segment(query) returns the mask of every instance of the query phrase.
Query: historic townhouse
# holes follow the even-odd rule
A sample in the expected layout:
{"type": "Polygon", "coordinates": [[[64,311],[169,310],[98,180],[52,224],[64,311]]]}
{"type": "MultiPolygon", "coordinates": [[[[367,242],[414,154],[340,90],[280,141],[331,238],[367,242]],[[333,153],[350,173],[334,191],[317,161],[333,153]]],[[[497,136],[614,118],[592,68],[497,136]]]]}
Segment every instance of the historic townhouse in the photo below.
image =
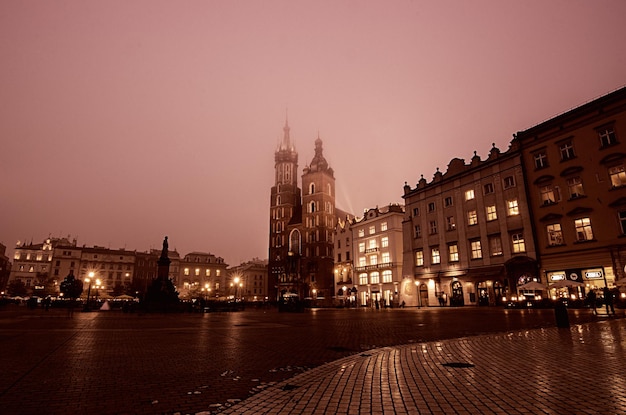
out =
{"type": "Polygon", "coordinates": [[[517,134],[515,140],[521,145],[523,163],[539,253],[541,278],[549,284],[561,281],[581,282],[586,286],[578,290],[610,286],[618,279],[624,278],[626,257],[626,87],[618,90],[517,134]]]}
{"type": "Polygon", "coordinates": [[[34,295],[37,293],[36,287],[40,287],[39,290],[43,292],[43,287],[47,285],[50,278],[54,279],[50,284],[58,286],[58,284],[66,276],[56,271],[51,271],[53,263],[53,250],[58,247],[66,247],[71,248],[76,246],[76,241],[70,241],[65,238],[47,238],[41,243],[22,243],[18,241],[15,248],[12,267],[8,282],[9,284],[13,281],[21,281],[26,287],[29,292],[34,295]]]}
{"type": "Polygon", "coordinates": [[[402,225],[404,214],[403,206],[392,204],[383,208],[376,208],[365,210],[363,218],[355,218],[350,225],[352,237],[352,249],[354,261],[354,279],[349,289],[356,298],[359,305],[367,305],[375,307],[397,306],[401,304],[400,288],[403,281],[403,264],[402,225]]]}
{"type": "Polygon", "coordinates": [[[229,276],[229,280],[233,285],[238,287],[237,292],[237,297],[242,298],[247,301],[265,301],[269,300],[268,291],[268,273],[267,260],[261,260],[255,257],[254,259],[228,269],[229,276]]]}
{"type": "Polygon", "coordinates": [[[414,188],[404,184],[405,216],[403,224],[404,248],[404,274],[415,279],[416,290],[415,294],[417,306],[450,305],[499,305],[504,297],[517,291],[517,286],[537,278],[536,254],[527,202],[519,149],[515,142],[505,154],[494,146],[484,161],[475,153],[469,164],[457,158],[451,160],[445,173],[437,170],[430,184],[422,177],[414,188]]]}
{"type": "Polygon", "coordinates": [[[221,257],[217,257],[213,254],[200,252],[193,252],[184,256],[178,266],[179,274],[173,283],[178,289],[182,298],[196,298],[200,296],[207,298],[213,298],[230,295],[230,289],[226,284],[226,270],[228,266],[221,257]]]}

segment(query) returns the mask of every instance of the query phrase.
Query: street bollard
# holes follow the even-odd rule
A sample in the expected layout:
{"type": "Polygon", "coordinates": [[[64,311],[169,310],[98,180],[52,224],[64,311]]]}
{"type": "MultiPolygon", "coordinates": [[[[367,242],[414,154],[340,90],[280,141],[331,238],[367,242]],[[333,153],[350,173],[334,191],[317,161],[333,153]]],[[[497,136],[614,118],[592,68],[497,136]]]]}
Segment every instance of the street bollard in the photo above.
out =
{"type": "Polygon", "coordinates": [[[569,328],[570,326],[567,309],[566,305],[563,301],[559,300],[555,305],[555,313],[556,323],[557,327],[562,328],[569,328]]]}

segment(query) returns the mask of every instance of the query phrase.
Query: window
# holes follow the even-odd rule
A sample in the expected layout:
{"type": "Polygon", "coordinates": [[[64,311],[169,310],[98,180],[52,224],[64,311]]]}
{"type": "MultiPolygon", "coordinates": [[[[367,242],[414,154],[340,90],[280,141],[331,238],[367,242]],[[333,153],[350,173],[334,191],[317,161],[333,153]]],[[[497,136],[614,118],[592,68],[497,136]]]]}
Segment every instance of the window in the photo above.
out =
{"type": "Polygon", "coordinates": [[[437,234],[437,226],[436,221],[430,221],[429,224],[429,233],[432,235],[437,234]]]}
{"type": "Polygon", "coordinates": [[[563,238],[561,226],[558,222],[554,224],[546,225],[546,229],[548,238],[548,246],[557,246],[563,244],[563,238]]]}
{"type": "Polygon", "coordinates": [[[421,237],[421,226],[419,225],[415,225],[414,228],[414,232],[415,238],[417,238],[421,237]]]}
{"type": "Polygon", "coordinates": [[[382,272],[383,283],[391,283],[392,281],[392,271],[390,270],[386,270],[382,272]]]}
{"type": "Polygon", "coordinates": [[[535,168],[536,170],[544,168],[549,166],[548,165],[547,156],[545,151],[546,150],[535,153],[533,156],[535,168]]]}
{"type": "Polygon", "coordinates": [[[494,187],[492,183],[486,183],[483,188],[484,189],[484,193],[485,195],[494,193],[494,187]]]}
{"type": "Polygon", "coordinates": [[[413,216],[419,216],[419,208],[413,208],[413,216]]]}
{"type": "Polygon", "coordinates": [[[613,126],[604,127],[597,130],[598,136],[600,140],[601,148],[605,148],[606,147],[611,146],[617,143],[616,135],[613,126]]]}
{"type": "Polygon", "coordinates": [[[428,205],[428,212],[434,212],[435,210],[435,204],[434,202],[430,202],[428,205]]]}
{"type": "Polygon", "coordinates": [[[358,232],[358,236],[360,237],[364,237],[364,229],[359,229],[358,232]]]}
{"type": "Polygon", "coordinates": [[[516,234],[512,234],[512,245],[513,251],[514,253],[518,253],[525,252],[525,243],[524,239],[523,234],[519,233],[514,233],[516,234]]]}
{"type": "Polygon", "coordinates": [[[337,262],[342,262],[342,258],[341,253],[338,253],[337,256],[337,262]]]}
{"type": "Polygon", "coordinates": [[[590,218],[581,218],[575,220],[575,224],[577,239],[579,241],[587,241],[593,239],[593,234],[591,226],[590,218]]]}
{"type": "Polygon", "coordinates": [[[377,265],[378,263],[378,256],[376,255],[370,255],[369,257],[369,261],[370,265],[377,265]]]}
{"type": "Polygon", "coordinates": [[[205,272],[205,276],[209,277],[211,275],[211,271],[210,269],[206,269],[205,272]]]}
{"type": "Polygon", "coordinates": [[[471,250],[471,258],[474,259],[478,259],[482,258],[482,251],[481,244],[480,240],[474,240],[470,242],[471,250]]]}
{"type": "Polygon", "coordinates": [[[455,230],[456,228],[455,221],[453,216],[449,216],[446,220],[447,220],[447,230],[450,231],[455,230]]]}
{"type": "Polygon", "coordinates": [[[424,264],[424,260],[423,251],[421,250],[419,250],[415,252],[415,262],[416,266],[423,266],[424,264]]]}
{"type": "Polygon", "coordinates": [[[383,264],[389,263],[391,262],[390,257],[390,253],[386,252],[384,253],[382,253],[381,258],[383,264]]]}
{"type": "Polygon", "coordinates": [[[384,248],[388,247],[389,245],[389,240],[387,236],[381,238],[381,247],[384,248]]]}
{"type": "Polygon", "coordinates": [[[557,198],[556,200],[555,190],[553,186],[551,185],[546,185],[548,186],[544,186],[540,187],[540,194],[542,205],[548,205],[556,203],[557,198]]]}
{"type": "Polygon", "coordinates": [[[362,285],[367,285],[368,283],[368,275],[365,273],[361,273],[363,274],[359,274],[359,284],[362,285]]]}
{"type": "Polygon", "coordinates": [[[474,191],[473,189],[470,189],[465,191],[465,200],[467,201],[472,200],[475,198],[474,191]]]}
{"type": "Polygon", "coordinates": [[[221,272],[222,271],[218,269],[217,271],[216,269],[216,276],[219,277],[221,272]]]}
{"type": "Polygon", "coordinates": [[[456,244],[452,244],[448,246],[449,260],[449,262],[458,262],[459,260],[458,245],[456,244]]]}
{"type": "Polygon", "coordinates": [[[184,274],[185,276],[189,276],[190,274],[190,270],[189,268],[185,268],[184,270],[184,274]]]}
{"type": "Polygon", "coordinates": [[[431,263],[434,264],[440,264],[441,259],[440,254],[439,248],[438,247],[434,248],[431,248],[431,263]]]}
{"type": "Polygon", "coordinates": [[[468,211],[467,216],[468,214],[468,225],[476,225],[478,222],[477,218],[477,214],[476,210],[470,210],[472,211],[468,211]]]}
{"type": "Polygon", "coordinates": [[[366,262],[366,258],[364,257],[359,257],[359,266],[361,267],[365,267],[367,265],[366,262]]]}
{"type": "Polygon", "coordinates": [[[195,276],[199,276],[200,274],[200,269],[198,268],[196,268],[194,274],[195,276]]]}
{"type": "Polygon", "coordinates": [[[519,208],[517,199],[512,199],[514,200],[508,200],[507,203],[507,210],[508,216],[520,215],[519,214],[519,208]]]}
{"type": "Polygon", "coordinates": [[[372,272],[371,277],[370,275],[370,280],[371,284],[376,284],[380,283],[379,272],[372,272]]]}
{"type": "Polygon", "coordinates": [[[622,234],[626,234],[626,211],[619,211],[618,213],[618,217],[622,234]]]}
{"type": "Polygon", "coordinates": [[[494,235],[489,237],[489,243],[490,255],[493,256],[499,256],[503,255],[502,245],[500,236],[498,235],[494,235]]]}
{"type": "Polygon", "coordinates": [[[515,187],[515,180],[513,176],[508,176],[504,178],[504,189],[515,187]]]}
{"type": "Polygon", "coordinates": [[[567,179],[567,183],[569,191],[570,196],[571,200],[579,197],[584,196],[584,194],[582,182],[581,178],[577,176],[578,177],[574,177],[567,179]]]}
{"type": "Polygon", "coordinates": [[[375,250],[377,247],[376,239],[369,239],[368,242],[368,249],[373,250],[375,250]]]}
{"type": "Polygon", "coordinates": [[[569,141],[562,143],[559,145],[559,149],[561,158],[562,161],[566,161],[575,158],[574,150],[573,146],[572,141],[569,141]]]}
{"type": "Polygon", "coordinates": [[[623,163],[622,165],[616,166],[609,168],[609,174],[611,182],[612,187],[620,187],[626,185],[626,173],[623,163]]]}
{"type": "Polygon", "coordinates": [[[445,207],[449,207],[453,205],[453,198],[449,196],[447,197],[445,197],[444,201],[445,207]]]}
{"type": "Polygon", "coordinates": [[[388,227],[387,226],[387,222],[382,222],[381,225],[381,231],[387,231],[388,227]]]}
{"type": "Polygon", "coordinates": [[[370,235],[375,233],[376,232],[375,230],[375,226],[370,226],[369,229],[369,233],[370,235]]]}
{"type": "Polygon", "coordinates": [[[492,221],[497,219],[496,205],[492,205],[486,207],[486,213],[487,221],[492,221]]]}

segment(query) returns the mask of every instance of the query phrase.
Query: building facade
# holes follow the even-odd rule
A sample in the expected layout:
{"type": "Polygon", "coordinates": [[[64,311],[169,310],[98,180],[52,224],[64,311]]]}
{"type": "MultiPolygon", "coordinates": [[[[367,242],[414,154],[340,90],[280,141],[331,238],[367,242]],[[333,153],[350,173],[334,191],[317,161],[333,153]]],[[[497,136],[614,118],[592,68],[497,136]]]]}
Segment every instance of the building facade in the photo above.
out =
{"type": "Polygon", "coordinates": [[[196,298],[200,297],[211,298],[217,298],[230,295],[230,290],[226,283],[226,271],[228,266],[222,258],[209,253],[199,252],[193,252],[184,256],[180,261],[178,266],[179,274],[173,283],[178,289],[181,298],[196,298]]]}
{"type": "Polygon", "coordinates": [[[523,165],[539,253],[541,279],[550,285],[559,281],[571,281],[585,284],[580,291],[611,286],[618,280],[625,277],[626,257],[626,88],[622,88],[519,133],[514,140],[521,146],[523,165]]]}
{"type": "Polygon", "coordinates": [[[487,159],[483,161],[475,153],[469,165],[457,158],[451,160],[445,173],[438,170],[429,184],[422,176],[415,189],[405,183],[403,196],[406,208],[403,226],[404,247],[403,262],[406,276],[415,280],[415,294],[417,306],[450,305],[454,306],[471,305],[500,305],[506,296],[516,292],[518,285],[537,279],[537,261],[520,157],[519,148],[513,144],[507,152],[502,153],[494,145],[487,159]]]}
{"type": "Polygon", "coordinates": [[[352,243],[352,256],[354,260],[352,286],[347,286],[358,306],[385,307],[391,307],[398,306],[407,299],[402,298],[401,291],[404,277],[403,268],[403,230],[404,208],[397,204],[392,204],[383,208],[374,208],[366,210],[363,217],[353,219],[350,224],[352,243]]]}
{"type": "Polygon", "coordinates": [[[228,269],[229,279],[233,284],[238,284],[238,297],[246,301],[259,302],[269,301],[268,280],[268,261],[255,258],[254,259],[228,269]]]}

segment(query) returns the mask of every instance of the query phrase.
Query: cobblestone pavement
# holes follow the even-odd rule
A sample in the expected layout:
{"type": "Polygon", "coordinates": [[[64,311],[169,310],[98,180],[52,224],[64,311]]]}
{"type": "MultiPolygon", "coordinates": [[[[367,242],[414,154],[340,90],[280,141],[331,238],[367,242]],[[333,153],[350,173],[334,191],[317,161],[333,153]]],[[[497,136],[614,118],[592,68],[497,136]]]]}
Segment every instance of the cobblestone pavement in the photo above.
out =
{"type": "MultiPolygon", "coordinates": [[[[313,406],[320,413],[418,413],[452,413],[472,396],[488,408],[504,408],[502,413],[512,413],[505,403],[526,401],[539,402],[536,388],[544,388],[552,401],[588,393],[584,401],[623,399],[623,366],[609,351],[620,352],[623,344],[621,320],[594,316],[587,310],[570,310],[571,329],[554,329],[553,310],[506,310],[493,308],[373,310],[321,310],[295,314],[264,310],[248,310],[236,313],[144,315],[109,312],[75,313],[70,317],[64,310],[33,310],[0,308],[0,414],[140,414],[277,413],[312,413],[313,406]],[[547,371],[546,361],[554,361],[559,378],[547,371]],[[450,384],[453,379],[462,379],[466,385],[450,384]],[[571,333],[568,343],[563,333],[571,333]],[[438,363],[453,363],[451,368],[438,363]],[[566,388],[571,394],[560,394],[566,388]]],[[[585,413],[550,410],[544,413],[585,413]]],[[[477,413],[471,405],[466,413],[477,413]]]]}
{"type": "Polygon", "coordinates": [[[626,325],[622,319],[574,326],[570,328],[547,328],[383,348],[344,358],[296,376],[225,410],[223,414],[592,414],[626,414],[626,325]]]}

